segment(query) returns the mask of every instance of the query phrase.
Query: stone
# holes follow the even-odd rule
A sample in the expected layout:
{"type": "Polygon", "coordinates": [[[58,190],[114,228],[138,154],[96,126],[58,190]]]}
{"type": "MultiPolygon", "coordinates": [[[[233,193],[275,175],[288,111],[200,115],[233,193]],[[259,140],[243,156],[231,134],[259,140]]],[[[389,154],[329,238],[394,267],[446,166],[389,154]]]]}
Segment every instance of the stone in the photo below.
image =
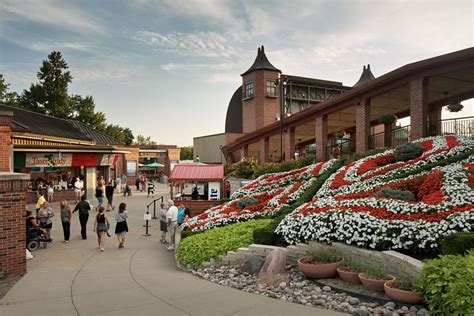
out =
{"type": "Polygon", "coordinates": [[[357,308],[352,311],[352,315],[357,316],[370,316],[370,312],[367,309],[357,308]]]}
{"type": "Polygon", "coordinates": [[[314,304],[317,305],[325,306],[324,305],[326,304],[326,300],[322,299],[316,299],[315,301],[314,299],[314,304]]]}
{"type": "Polygon", "coordinates": [[[423,308],[422,308],[415,314],[418,316],[420,316],[429,315],[429,314],[428,310],[427,310],[423,308]]]}
{"type": "Polygon", "coordinates": [[[325,292],[330,292],[331,291],[331,287],[327,286],[325,286],[321,289],[325,292]]]}
{"type": "Polygon", "coordinates": [[[411,306],[409,310],[411,313],[417,313],[418,312],[418,308],[414,306],[411,306]]]}
{"type": "Polygon", "coordinates": [[[404,311],[404,312],[408,312],[409,310],[410,309],[406,306],[404,306],[400,309],[404,311]]]}
{"type": "Polygon", "coordinates": [[[357,298],[352,297],[348,300],[349,304],[354,305],[361,303],[359,302],[361,301],[357,298]]]}
{"type": "Polygon", "coordinates": [[[376,316],[384,316],[386,314],[384,310],[382,308],[378,307],[379,308],[375,308],[373,311],[373,315],[376,316]]]}
{"type": "Polygon", "coordinates": [[[395,309],[396,305],[394,302],[389,302],[385,304],[384,307],[384,308],[391,309],[395,309]]]}
{"type": "Polygon", "coordinates": [[[275,286],[283,281],[288,283],[290,279],[288,274],[285,269],[286,265],[286,252],[282,249],[275,249],[267,255],[267,257],[259,273],[258,278],[258,283],[264,283],[268,285],[275,286]]]}
{"type": "Polygon", "coordinates": [[[286,282],[282,282],[278,284],[279,287],[283,289],[285,289],[287,285],[286,282]]]}
{"type": "Polygon", "coordinates": [[[240,269],[240,273],[246,273],[255,275],[258,274],[264,263],[262,258],[253,255],[248,257],[248,258],[245,262],[240,269]]]}

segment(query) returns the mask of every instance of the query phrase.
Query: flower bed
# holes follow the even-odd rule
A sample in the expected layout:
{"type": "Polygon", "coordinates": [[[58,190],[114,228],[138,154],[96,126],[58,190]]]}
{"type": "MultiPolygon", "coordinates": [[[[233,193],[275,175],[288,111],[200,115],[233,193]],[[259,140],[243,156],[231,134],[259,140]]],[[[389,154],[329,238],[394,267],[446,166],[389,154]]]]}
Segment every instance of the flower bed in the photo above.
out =
{"type": "Polygon", "coordinates": [[[392,150],[364,158],[339,169],[324,184],[311,202],[301,205],[285,218],[275,232],[282,234],[287,242],[291,244],[313,240],[324,242],[338,241],[353,245],[377,249],[405,249],[419,251],[424,251],[438,247],[438,242],[441,238],[454,232],[472,230],[474,218],[473,169],[474,155],[458,162],[425,170],[428,164],[439,162],[474,149],[474,141],[458,136],[443,136],[417,140],[424,148],[420,157],[404,162],[395,162],[392,150]],[[417,201],[406,201],[382,196],[374,197],[375,193],[386,188],[413,192],[417,201]],[[406,174],[411,174],[402,178],[406,174]]]}
{"type": "Polygon", "coordinates": [[[284,207],[289,205],[298,199],[314,182],[317,176],[321,175],[332,167],[336,160],[319,163],[287,172],[267,174],[263,175],[240,189],[233,194],[230,201],[210,209],[199,215],[188,220],[183,226],[184,229],[196,232],[210,229],[214,227],[222,226],[255,218],[274,215],[284,207]],[[246,206],[240,210],[238,207],[239,201],[250,197],[257,200],[257,204],[246,206]]]}

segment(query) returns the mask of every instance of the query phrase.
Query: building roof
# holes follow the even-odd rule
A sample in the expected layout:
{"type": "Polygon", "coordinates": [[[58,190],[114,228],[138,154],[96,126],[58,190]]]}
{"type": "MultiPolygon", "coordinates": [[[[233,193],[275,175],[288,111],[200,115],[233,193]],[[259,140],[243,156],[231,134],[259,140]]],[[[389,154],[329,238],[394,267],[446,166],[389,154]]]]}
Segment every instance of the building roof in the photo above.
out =
{"type": "Polygon", "coordinates": [[[224,178],[224,166],[219,164],[199,165],[201,164],[176,164],[173,169],[170,176],[169,181],[173,182],[174,181],[222,181],[224,178]]]}
{"type": "Polygon", "coordinates": [[[259,47],[257,52],[257,56],[254,62],[250,68],[245,72],[240,76],[243,76],[256,70],[271,70],[281,72],[281,71],[271,64],[265,54],[264,50],[264,46],[260,46],[262,47],[259,47]]]}
{"type": "Polygon", "coordinates": [[[375,77],[372,73],[370,69],[370,64],[368,64],[366,68],[365,64],[363,67],[363,71],[358,81],[354,86],[355,87],[356,87],[363,84],[364,83],[372,80],[376,78],[375,77]]]}
{"type": "Polygon", "coordinates": [[[229,103],[226,116],[225,129],[225,133],[242,133],[243,131],[242,96],[242,86],[240,86],[234,93],[229,103]]]}
{"type": "Polygon", "coordinates": [[[62,119],[38,113],[15,107],[0,104],[0,110],[13,112],[12,123],[12,129],[14,132],[29,133],[40,135],[45,135],[72,139],[84,141],[91,141],[98,144],[119,145],[121,142],[109,136],[104,133],[94,129],[83,123],[71,120],[62,119]]]}

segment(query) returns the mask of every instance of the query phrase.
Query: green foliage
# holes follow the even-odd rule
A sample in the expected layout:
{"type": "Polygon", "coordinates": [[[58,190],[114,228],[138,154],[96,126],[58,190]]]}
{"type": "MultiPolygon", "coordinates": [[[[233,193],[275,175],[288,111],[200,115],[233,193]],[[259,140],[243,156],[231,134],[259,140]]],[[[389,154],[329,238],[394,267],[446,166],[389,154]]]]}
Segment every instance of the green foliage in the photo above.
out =
{"type": "Polygon", "coordinates": [[[18,106],[18,94],[15,92],[9,92],[9,88],[10,84],[6,83],[5,78],[4,80],[3,74],[0,74],[0,103],[11,106],[18,106]]]}
{"type": "Polygon", "coordinates": [[[264,174],[280,172],[289,171],[300,168],[310,165],[314,163],[315,159],[314,155],[307,155],[301,158],[280,163],[268,163],[261,165],[257,166],[253,175],[253,178],[256,178],[264,174]]]}
{"type": "Polygon", "coordinates": [[[126,144],[127,145],[131,145],[133,142],[134,137],[130,129],[128,128],[124,128],[118,125],[111,124],[106,127],[104,132],[110,136],[126,144]]]}
{"type": "Polygon", "coordinates": [[[395,122],[396,122],[397,118],[398,117],[393,114],[388,114],[390,115],[384,115],[380,116],[379,121],[382,124],[391,124],[395,122]]]}
{"type": "Polygon", "coordinates": [[[381,190],[374,194],[374,197],[384,197],[402,200],[407,201],[414,201],[416,200],[415,196],[412,192],[408,191],[400,190],[396,190],[388,188],[385,188],[381,190]]]}
{"type": "Polygon", "coordinates": [[[327,249],[319,250],[319,251],[313,246],[312,246],[310,242],[310,248],[307,254],[311,259],[312,262],[323,263],[330,263],[337,262],[342,260],[342,257],[336,250],[332,249],[327,249]]]}
{"type": "Polygon", "coordinates": [[[195,232],[187,230],[183,230],[182,232],[181,230],[181,240],[183,240],[183,239],[197,234],[200,232],[195,232]]]}
{"type": "Polygon", "coordinates": [[[181,147],[180,156],[180,160],[192,160],[194,159],[193,154],[193,146],[187,146],[185,147],[181,147]]]}
{"type": "Polygon", "coordinates": [[[411,277],[407,275],[397,275],[396,280],[392,283],[394,287],[401,290],[410,291],[415,291],[416,289],[416,280],[411,277]]]}
{"type": "Polygon", "coordinates": [[[247,158],[235,164],[235,168],[232,175],[238,178],[250,179],[252,178],[254,173],[257,166],[257,161],[251,158],[247,158]]]}
{"type": "Polygon", "coordinates": [[[365,275],[367,278],[379,280],[386,280],[388,275],[387,271],[383,268],[371,266],[364,266],[362,271],[365,275]]]}
{"type": "Polygon", "coordinates": [[[190,264],[194,267],[200,266],[203,262],[218,258],[219,255],[224,255],[229,251],[234,251],[241,247],[246,247],[253,243],[252,233],[256,228],[260,228],[265,226],[271,221],[267,219],[261,219],[259,220],[250,220],[223,227],[215,228],[196,235],[190,236],[181,241],[177,250],[177,258],[178,262],[185,265],[190,264]]]}
{"type": "Polygon", "coordinates": [[[344,271],[353,272],[360,272],[364,271],[365,267],[366,266],[357,261],[348,259],[346,259],[342,262],[341,267],[344,271]]]}
{"type": "Polygon", "coordinates": [[[441,244],[441,253],[445,255],[452,254],[458,254],[462,255],[466,254],[469,250],[474,249],[474,232],[457,232],[447,236],[442,239],[441,244]]]}
{"type": "Polygon", "coordinates": [[[450,255],[442,256],[438,259],[430,260],[426,262],[420,275],[417,285],[418,290],[423,293],[424,299],[433,314],[448,315],[469,315],[474,309],[474,252],[472,249],[466,256],[456,255],[450,255]]]}
{"type": "Polygon", "coordinates": [[[150,136],[146,137],[142,135],[137,135],[136,139],[135,144],[140,145],[145,145],[149,146],[152,145],[156,145],[156,142],[152,141],[152,140],[150,136]]]}
{"type": "Polygon", "coordinates": [[[244,198],[239,201],[238,200],[237,207],[239,209],[243,209],[247,207],[248,206],[258,204],[258,200],[250,197],[245,197],[247,198],[244,198]]]}
{"type": "Polygon", "coordinates": [[[95,104],[94,100],[92,96],[87,96],[84,98],[79,95],[74,95],[70,97],[70,103],[73,112],[72,119],[79,121],[88,125],[100,131],[104,131],[106,127],[106,118],[104,112],[95,112],[95,104]]]}
{"type": "Polygon", "coordinates": [[[464,107],[461,103],[462,102],[457,101],[447,105],[446,109],[450,112],[457,112],[461,111],[464,107]]]}
{"type": "Polygon", "coordinates": [[[400,145],[395,148],[394,157],[395,161],[408,161],[416,158],[421,156],[424,148],[421,144],[417,143],[405,143],[407,144],[400,145]]]}

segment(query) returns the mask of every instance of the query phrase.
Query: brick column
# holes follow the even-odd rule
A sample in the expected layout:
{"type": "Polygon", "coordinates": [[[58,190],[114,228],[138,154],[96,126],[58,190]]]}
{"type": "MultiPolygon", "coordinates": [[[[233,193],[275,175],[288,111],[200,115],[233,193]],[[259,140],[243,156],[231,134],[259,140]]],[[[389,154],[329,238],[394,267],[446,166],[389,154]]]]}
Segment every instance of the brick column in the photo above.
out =
{"type": "Polygon", "coordinates": [[[248,157],[248,144],[244,145],[240,148],[240,157],[242,161],[243,159],[248,157]]]}
{"type": "Polygon", "coordinates": [[[442,109],[441,105],[436,107],[432,107],[428,112],[428,122],[429,120],[428,136],[434,136],[441,135],[442,133],[442,126],[441,122],[442,116],[442,109]]]}
{"type": "Polygon", "coordinates": [[[25,198],[28,182],[30,179],[30,174],[18,174],[7,172],[0,172],[0,269],[7,275],[21,275],[26,273],[26,241],[25,218],[26,202],[25,198]]]}
{"type": "Polygon", "coordinates": [[[370,133],[370,99],[363,99],[360,103],[356,105],[356,152],[361,153],[367,152],[369,147],[368,144],[368,137],[370,133]]]}
{"type": "Polygon", "coordinates": [[[394,123],[390,123],[392,124],[384,124],[384,147],[389,147],[393,146],[394,129],[396,128],[396,124],[394,123]]]}
{"type": "Polygon", "coordinates": [[[260,140],[260,163],[265,163],[269,161],[269,137],[265,137],[260,140]]]}
{"type": "Polygon", "coordinates": [[[285,135],[284,144],[285,156],[285,160],[287,161],[293,159],[294,159],[295,149],[295,127],[289,127],[286,132],[285,135]]]}
{"type": "Polygon", "coordinates": [[[409,85],[410,91],[410,116],[411,120],[410,133],[410,140],[415,140],[426,136],[426,127],[428,108],[428,78],[419,78],[411,81],[409,85]]]}
{"type": "Polygon", "coordinates": [[[13,115],[13,112],[9,111],[0,111],[0,171],[7,172],[12,172],[11,145],[11,133],[12,135],[11,123],[13,115]]]}
{"type": "Polygon", "coordinates": [[[315,122],[315,137],[316,161],[321,162],[327,160],[327,148],[328,132],[327,119],[327,115],[317,116],[315,122]]]}

